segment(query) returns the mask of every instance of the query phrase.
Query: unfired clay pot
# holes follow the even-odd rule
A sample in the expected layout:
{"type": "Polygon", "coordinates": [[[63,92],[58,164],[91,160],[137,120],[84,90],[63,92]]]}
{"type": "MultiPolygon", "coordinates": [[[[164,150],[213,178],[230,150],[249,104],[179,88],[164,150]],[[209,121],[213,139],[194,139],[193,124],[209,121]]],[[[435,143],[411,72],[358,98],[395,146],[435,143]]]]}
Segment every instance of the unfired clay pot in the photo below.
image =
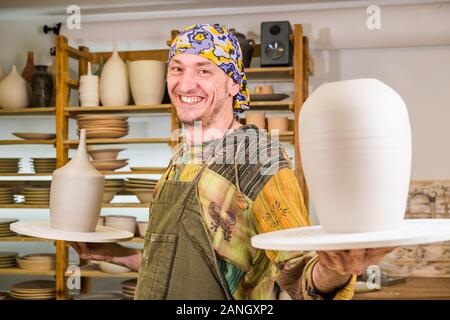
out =
{"type": "Polygon", "coordinates": [[[130,97],[127,65],[120,57],[116,49],[103,67],[102,72],[100,77],[99,88],[100,100],[103,106],[125,106],[129,104],[130,97]]]}
{"type": "Polygon", "coordinates": [[[288,131],[289,124],[289,120],[288,117],[268,117],[267,121],[268,123],[268,129],[270,134],[271,130],[278,130],[280,131],[277,133],[282,133],[288,131]]]}
{"type": "Polygon", "coordinates": [[[80,141],[78,149],[74,157],[64,166],[54,171],[52,179],[50,195],[50,207],[51,225],[53,229],[63,230],[77,232],[94,232],[100,215],[104,188],[104,176],[96,170],[90,161],[86,148],[86,130],[82,129],[80,133],[80,141]]]}
{"type": "Polygon", "coordinates": [[[246,119],[246,124],[251,124],[255,125],[260,129],[265,129],[266,127],[266,123],[265,112],[259,111],[247,111],[245,115],[246,119]]]}
{"type": "Polygon", "coordinates": [[[382,82],[374,79],[358,79],[323,84],[305,102],[300,113],[299,124],[301,158],[306,181],[314,208],[324,231],[330,233],[346,233],[371,232],[398,228],[403,220],[407,203],[411,164],[411,134],[409,118],[406,106],[399,94],[382,82]]]}
{"type": "Polygon", "coordinates": [[[80,76],[79,96],[80,102],[81,107],[92,107],[99,106],[99,77],[95,75],[92,75],[91,70],[91,65],[88,61],[88,74],[80,76]]]}
{"type": "Polygon", "coordinates": [[[30,102],[31,88],[27,81],[18,73],[15,64],[11,71],[0,83],[0,107],[7,109],[16,109],[25,108],[29,106],[30,102]]]}
{"type": "Polygon", "coordinates": [[[160,104],[163,98],[165,89],[165,85],[166,63],[162,61],[150,60],[142,60],[136,61],[129,62],[129,74],[131,90],[134,101],[136,105],[160,104]]]}

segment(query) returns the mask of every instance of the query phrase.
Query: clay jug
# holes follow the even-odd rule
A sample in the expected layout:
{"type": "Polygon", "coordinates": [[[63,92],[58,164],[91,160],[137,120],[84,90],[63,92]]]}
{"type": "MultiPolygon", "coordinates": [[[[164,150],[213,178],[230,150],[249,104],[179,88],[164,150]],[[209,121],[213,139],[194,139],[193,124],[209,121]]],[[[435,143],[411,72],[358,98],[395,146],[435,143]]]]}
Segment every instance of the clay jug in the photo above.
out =
{"type": "Polygon", "coordinates": [[[33,51],[28,51],[27,63],[26,64],[22,72],[22,77],[29,83],[31,83],[31,77],[33,73],[35,68],[34,63],[34,58],[33,51]]]}
{"type": "Polygon", "coordinates": [[[370,232],[393,229],[399,227],[404,218],[409,188],[411,164],[411,131],[407,109],[404,102],[398,93],[382,82],[374,79],[356,79],[323,84],[306,100],[300,113],[299,124],[301,158],[306,181],[314,208],[324,231],[330,233],[347,233],[370,232]]]}
{"type": "Polygon", "coordinates": [[[0,83],[0,107],[7,109],[14,109],[25,108],[29,106],[31,91],[30,85],[24,80],[17,71],[15,64],[11,71],[0,83]]]}
{"type": "Polygon", "coordinates": [[[128,105],[130,98],[130,90],[129,85],[127,65],[120,57],[115,47],[113,53],[103,67],[100,78],[99,87],[100,100],[103,106],[124,106],[128,105]]]}
{"type": "Polygon", "coordinates": [[[104,176],[91,164],[89,156],[86,149],[86,130],[82,129],[80,133],[80,140],[77,152],[73,158],[64,166],[54,171],[52,179],[50,195],[50,205],[51,227],[55,229],[76,232],[94,232],[100,215],[104,190],[104,176]]]}

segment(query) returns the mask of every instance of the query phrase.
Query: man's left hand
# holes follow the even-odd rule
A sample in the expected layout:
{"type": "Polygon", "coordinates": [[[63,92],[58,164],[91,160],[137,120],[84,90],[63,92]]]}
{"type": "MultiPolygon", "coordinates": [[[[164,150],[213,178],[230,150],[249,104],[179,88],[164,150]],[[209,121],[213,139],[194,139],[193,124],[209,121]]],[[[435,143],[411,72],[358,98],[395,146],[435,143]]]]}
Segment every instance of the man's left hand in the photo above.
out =
{"type": "Polygon", "coordinates": [[[394,247],[387,248],[362,249],[352,250],[326,251],[316,251],[320,261],[315,266],[313,272],[313,281],[317,290],[323,293],[328,293],[344,285],[349,280],[352,275],[361,275],[369,266],[377,264],[381,258],[396,248],[394,247]]]}

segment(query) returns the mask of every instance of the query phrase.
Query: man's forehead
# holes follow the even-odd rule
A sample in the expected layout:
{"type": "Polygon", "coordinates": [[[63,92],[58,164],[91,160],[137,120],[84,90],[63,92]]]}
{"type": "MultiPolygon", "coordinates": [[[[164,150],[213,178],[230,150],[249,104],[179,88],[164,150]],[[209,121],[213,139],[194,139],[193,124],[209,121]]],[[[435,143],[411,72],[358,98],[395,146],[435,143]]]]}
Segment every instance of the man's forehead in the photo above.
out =
{"type": "Polygon", "coordinates": [[[203,65],[211,65],[215,66],[215,64],[208,59],[204,57],[198,55],[190,54],[186,54],[182,53],[175,56],[169,61],[172,63],[186,64],[203,65]]]}

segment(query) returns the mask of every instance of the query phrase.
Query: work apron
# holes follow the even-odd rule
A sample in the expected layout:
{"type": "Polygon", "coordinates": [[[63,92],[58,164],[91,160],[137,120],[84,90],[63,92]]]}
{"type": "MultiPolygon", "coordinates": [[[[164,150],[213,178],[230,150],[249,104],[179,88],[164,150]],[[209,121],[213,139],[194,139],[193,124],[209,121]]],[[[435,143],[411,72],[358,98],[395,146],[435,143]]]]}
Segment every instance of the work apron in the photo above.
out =
{"type": "Polygon", "coordinates": [[[167,180],[167,172],[162,179],[166,180],[150,206],[150,221],[145,237],[145,242],[142,261],[140,267],[135,295],[134,299],[208,299],[215,300],[232,299],[228,287],[220,270],[214,249],[210,240],[209,234],[204,222],[202,209],[198,193],[198,182],[207,165],[203,164],[200,170],[191,182],[167,180]]]}

